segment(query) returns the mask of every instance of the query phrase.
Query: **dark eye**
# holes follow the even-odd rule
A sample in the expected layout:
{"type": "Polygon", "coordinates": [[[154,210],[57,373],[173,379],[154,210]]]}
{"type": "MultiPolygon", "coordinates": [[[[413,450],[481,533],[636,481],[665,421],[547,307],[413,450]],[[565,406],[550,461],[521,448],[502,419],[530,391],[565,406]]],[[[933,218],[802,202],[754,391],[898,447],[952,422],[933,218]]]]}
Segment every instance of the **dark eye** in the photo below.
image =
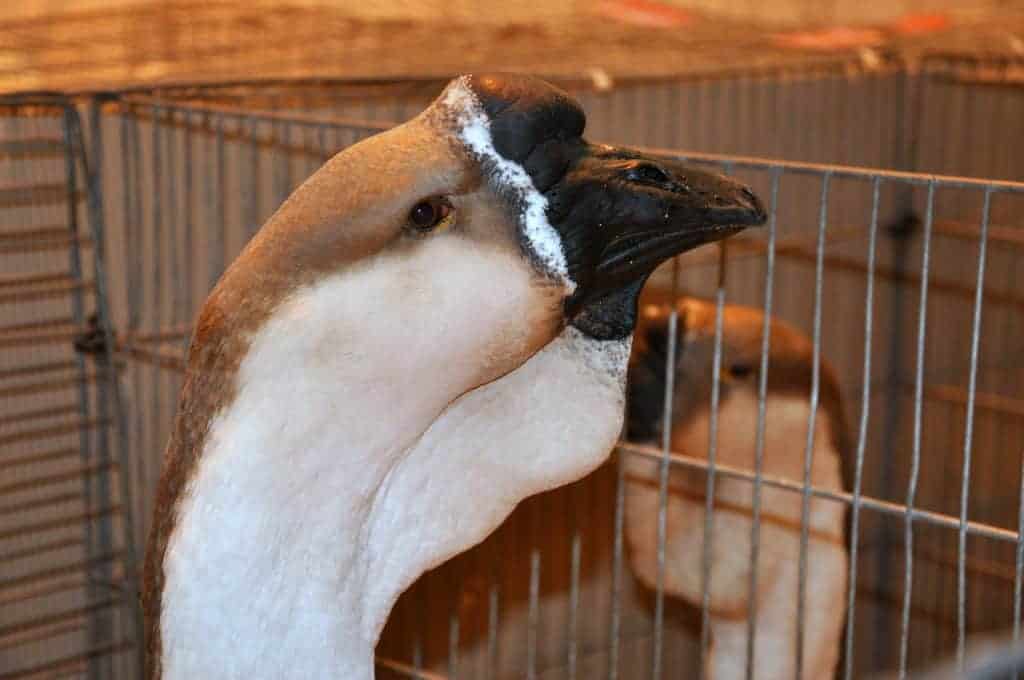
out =
{"type": "Polygon", "coordinates": [[[411,227],[420,232],[426,232],[431,230],[444,220],[451,213],[452,207],[446,200],[440,197],[433,197],[419,202],[410,210],[409,220],[411,227]]]}
{"type": "Polygon", "coordinates": [[[743,379],[753,374],[753,366],[749,364],[739,363],[730,365],[728,369],[730,376],[736,379],[743,379]]]}
{"type": "Polygon", "coordinates": [[[655,165],[647,163],[642,163],[629,168],[626,173],[626,177],[631,181],[642,183],[655,184],[665,184],[670,182],[668,175],[660,168],[655,165]]]}

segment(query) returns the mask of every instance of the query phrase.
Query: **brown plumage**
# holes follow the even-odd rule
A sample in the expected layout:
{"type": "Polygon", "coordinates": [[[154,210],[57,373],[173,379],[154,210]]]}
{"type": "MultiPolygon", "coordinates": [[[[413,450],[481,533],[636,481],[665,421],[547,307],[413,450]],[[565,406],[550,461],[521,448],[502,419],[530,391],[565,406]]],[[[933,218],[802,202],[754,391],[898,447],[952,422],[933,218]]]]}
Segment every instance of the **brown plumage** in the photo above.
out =
{"type": "MultiPolygon", "coordinates": [[[[722,680],[746,678],[746,619],[749,611],[750,549],[752,521],[753,486],[749,481],[720,476],[716,479],[709,584],[712,633],[711,658],[706,661],[707,677],[722,680]]],[[[753,664],[755,680],[790,680],[795,670],[795,627],[802,495],[764,486],[761,504],[760,557],[758,564],[757,648],[753,664]]],[[[771,322],[763,474],[802,483],[813,367],[812,341],[790,325],[775,319],[771,322]]],[[[764,316],[759,310],[735,305],[724,306],[716,464],[754,472],[758,412],[758,393],[764,316]]],[[[804,678],[828,678],[838,660],[844,614],[846,571],[845,507],[835,502],[812,498],[810,513],[806,635],[804,651],[804,678]]],[[[671,450],[695,458],[707,458],[708,452],[716,308],[714,303],[687,297],[677,301],[678,322],[671,450]]],[[[704,590],[703,573],[706,473],[673,465],[669,480],[664,591],[700,607],[704,590]]],[[[630,367],[627,436],[632,441],[661,444],[670,306],[644,305],[630,367]]],[[[641,581],[653,588],[657,582],[658,461],[630,456],[627,463],[626,496],[626,533],[634,569],[641,581]]],[[[843,470],[852,470],[852,452],[839,384],[831,367],[822,363],[811,480],[818,487],[843,489],[843,470]]]]}

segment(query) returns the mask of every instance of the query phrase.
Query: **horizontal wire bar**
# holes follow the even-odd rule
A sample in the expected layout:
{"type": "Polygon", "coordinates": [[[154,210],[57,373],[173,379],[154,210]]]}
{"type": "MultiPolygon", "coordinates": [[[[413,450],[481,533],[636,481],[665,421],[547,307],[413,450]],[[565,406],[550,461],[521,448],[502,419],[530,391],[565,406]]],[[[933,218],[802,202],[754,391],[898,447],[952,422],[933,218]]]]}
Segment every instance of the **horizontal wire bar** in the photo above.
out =
{"type": "MultiPolygon", "coordinates": [[[[645,152],[678,159],[731,165],[735,168],[761,169],[765,170],[778,169],[794,173],[819,175],[829,173],[836,177],[870,180],[877,178],[923,186],[932,183],[937,187],[988,189],[997,192],[1024,193],[1024,183],[1007,181],[990,181],[971,178],[829,164],[777,160],[753,157],[651,148],[646,148],[645,152]]],[[[132,96],[131,101],[141,106],[164,108],[169,111],[191,112],[196,114],[211,113],[239,119],[289,123],[297,125],[346,127],[377,131],[388,129],[390,125],[364,121],[348,121],[344,119],[262,111],[253,111],[213,105],[182,104],[146,96],[132,96]]]]}
{"type": "Polygon", "coordinates": [[[16,466],[32,465],[44,462],[49,462],[65,458],[74,457],[78,458],[82,455],[79,450],[75,448],[63,448],[16,457],[4,458],[1,469],[8,470],[16,466]]]}
{"type": "MultiPolygon", "coordinates": [[[[867,264],[849,256],[835,255],[824,255],[825,268],[830,272],[843,271],[867,274],[867,264]]],[[[937,277],[929,279],[929,289],[973,300],[975,292],[973,285],[946,280],[937,277]]],[[[816,263],[816,253],[804,246],[793,244],[785,245],[780,243],[776,250],[777,256],[805,264],[809,266],[816,263]]],[[[921,279],[919,275],[876,264],[875,269],[875,278],[919,287],[921,279]]],[[[766,244],[751,238],[730,240],[729,252],[735,255],[763,254],[766,248],[766,244]]],[[[983,294],[985,301],[1024,308],[1024,298],[1010,293],[985,288],[983,294]]],[[[702,264],[713,264],[710,259],[702,264]]]]}
{"type": "Polygon", "coordinates": [[[17,514],[33,510],[40,510],[53,507],[57,505],[74,501],[81,501],[82,495],[79,490],[78,492],[65,493],[39,499],[34,499],[8,505],[0,506],[0,516],[17,514]]]}
{"type": "Polygon", "coordinates": [[[27,275],[16,275],[0,276],[0,289],[6,288],[38,285],[50,283],[74,281],[73,276],[67,272],[59,271],[61,272],[51,272],[27,275]]]}
{"type": "MultiPolygon", "coordinates": [[[[1018,399],[976,389],[975,402],[975,408],[982,410],[1005,415],[1015,419],[1024,417],[1024,401],[1018,399]]],[[[924,398],[934,401],[967,406],[967,393],[965,389],[957,386],[944,384],[938,384],[924,387],[924,398]]],[[[882,379],[872,383],[872,399],[883,399],[884,395],[880,394],[889,383],[888,379],[882,379]]],[[[913,384],[900,384],[902,390],[912,395],[914,391],[913,384]]]]}
{"type": "Polygon", "coordinates": [[[118,598],[108,598],[96,602],[32,618],[14,622],[0,627],[0,639],[19,633],[40,628],[57,623],[62,623],[68,620],[80,619],[96,612],[119,606],[123,602],[118,598]]]}
{"type": "MultiPolygon", "coordinates": [[[[65,203],[70,196],[66,186],[63,182],[28,185],[0,188],[0,208],[11,208],[46,205],[65,203]]],[[[77,202],[81,200],[84,194],[80,192],[74,192],[73,199],[77,202]]]]}
{"type": "Polygon", "coordinates": [[[63,140],[59,138],[28,138],[0,140],[0,159],[17,159],[53,157],[62,157],[65,152],[65,146],[63,140]]]}
{"type": "MultiPolygon", "coordinates": [[[[80,526],[83,522],[92,521],[119,514],[121,510],[119,503],[111,506],[94,511],[81,513],[69,516],[8,529],[0,532],[0,541],[41,533],[52,531],[64,528],[80,526]]],[[[0,588],[4,587],[7,581],[0,581],[0,588]]]]}
{"type": "MultiPolygon", "coordinates": [[[[58,391],[78,386],[82,384],[90,384],[104,377],[91,372],[83,378],[76,377],[45,381],[41,381],[0,388],[0,398],[6,398],[58,391]]],[[[0,348],[6,346],[4,342],[0,340],[0,348]]]]}
{"type": "Polygon", "coordinates": [[[16,334],[9,334],[5,337],[0,335],[0,348],[4,348],[53,344],[73,341],[84,333],[90,332],[92,329],[84,327],[80,329],[71,328],[66,330],[46,333],[16,334]]]}
{"type": "Polygon", "coordinates": [[[0,425],[16,424],[32,420],[44,419],[54,417],[71,415],[79,412],[79,406],[76,404],[68,404],[55,407],[20,412],[8,415],[0,416],[0,425]]]}
{"type": "Polygon", "coordinates": [[[134,643],[129,640],[124,640],[120,642],[96,646],[80,653],[63,657],[21,669],[0,674],[0,680],[29,680],[64,670],[73,665],[122,652],[134,647],[134,643]]]}
{"type": "Polygon", "coordinates": [[[12,444],[51,438],[67,434],[80,432],[82,430],[93,429],[110,425],[112,421],[108,418],[92,418],[71,422],[49,427],[19,431],[0,437],[0,447],[12,444]]]}
{"type": "Polygon", "coordinates": [[[641,147],[639,151],[678,160],[705,162],[720,165],[730,165],[733,169],[772,170],[777,169],[795,174],[825,175],[830,174],[834,177],[869,181],[878,178],[916,186],[934,184],[936,188],[956,188],[988,190],[998,193],[1024,193],[1024,182],[1000,180],[986,180],[966,177],[937,175],[933,174],[819,163],[777,160],[765,158],[675,150],[659,148],[641,147]]]}
{"type": "Polygon", "coordinates": [[[69,236],[69,229],[65,226],[45,226],[11,230],[0,230],[0,245],[4,244],[10,241],[16,241],[39,239],[51,239],[69,236]]]}
{"type": "Polygon", "coordinates": [[[4,294],[0,295],[0,304],[14,304],[68,296],[83,291],[95,291],[95,283],[91,281],[70,281],[65,283],[54,284],[41,289],[35,289],[4,294]]]}
{"type": "Polygon", "coordinates": [[[12,639],[0,642],[0,651],[49,640],[71,634],[80,634],[86,632],[88,628],[87,624],[79,623],[70,623],[72,624],[57,625],[41,631],[36,631],[29,635],[22,635],[16,636],[12,639]]]}
{"type": "Polygon", "coordinates": [[[149,108],[151,113],[154,108],[176,113],[191,114],[211,114],[240,120],[266,122],[283,122],[299,126],[316,127],[322,126],[376,132],[386,131],[395,126],[395,122],[382,122],[295,113],[284,113],[262,110],[251,110],[213,104],[178,103],[173,101],[142,95],[131,95],[121,100],[130,107],[137,106],[149,108]]]}
{"type": "Polygon", "coordinates": [[[0,240],[0,255],[11,255],[64,250],[76,246],[80,248],[87,248],[93,245],[92,239],[88,237],[77,237],[66,234],[60,237],[38,238],[33,240],[15,241],[0,240]]]}
{"type": "Polygon", "coordinates": [[[192,333],[192,324],[179,324],[161,328],[155,331],[143,332],[131,332],[127,333],[124,341],[124,345],[133,345],[141,343],[148,343],[153,342],[158,343],[178,341],[190,338],[192,333]]]}
{"type": "Polygon", "coordinates": [[[179,372],[184,372],[186,368],[186,360],[183,351],[179,351],[143,348],[131,345],[122,345],[117,348],[116,353],[119,356],[137,360],[149,364],[179,372]]]}
{"type": "MultiPolygon", "coordinates": [[[[1024,417],[1024,400],[1017,399],[975,389],[974,402],[974,407],[980,409],[1017,417],[1024,417]]],[[[925,397],[965,406],[968,404],[968,393],[966,389],[952,385],[934,385],[925,387],[925,397]]]]}
{"type": "MultiPolygon", "coordinates": [[[[62,483],[87,478],[97,474],[116,470],[119,464],[115,461],[109,461],[103,463],[81,466],[72,470],[60,473],[30,478],[0,486],[0,496],[17,493],[28,490],[62,483]]],[[[6,465],[0,465],[0,470],[5,469],[6,465]]]]}
{"type": "MultiPolygon", "coordinates": [[[[945,236],[953,237],[974,242],[980,241],[980,227],[976,224],[952,220],[936,220],[933,225],[933,232],[945,236]]],[[[991,244],[1005,244],[1011,246],[1024,246],[1024,229],[999,225],[989,225],[986,240],[991,244]]]]}
{"type": "MultiPolygon", "coordinates": [[[[7,334],[22,333],[26,331],[73,325],[74,321],[71,317],[58,317],[49,319],[26,322],[19,322],[0,326],[0,338],[7,334]]],[[[32,365],[26,365],[0,371],[0,378],[19,373],[30,372],[36,370],[32,365]]],[[[46,366],[53,365],[48,363],[35,366],[46,366]]]]}
{"type": "MultiPolygon", "coordinates": [[[[31,590],[21,592],[15,595],[0,598],[0,605],[4,606],[36,599],[80,589],[84,590],[91,587],[95,587],[96,584],[88,579],[76,579],[69,581],[62,581],[31,590]]],[[[121,591],[122,589],[119,582],[115,581],[108,584],[110,589],[121,591]]]]}
{"type": "MultiPolygon", "coordinates": [[[[6,563],[23,559],[34,557],[44,553],[75,547],[79,547],[83,545],[83,540],[78,537],[71,537],[37,545],[29,548],[16,551],[9,551],[0,556],[0,564],[6,563]]],[[[0,600],[0,604],[4,604],[6,600],[0,600]]]]}
{"type": "MultiPolygon", "coordinates": [[[[901,504],[861,495],[856,499],[849,493],[812,486],[808,487],[810,495],[850,506],[857,504],[864,508],[903,518],[909,514],[915,521],[921,520],[929,524],[952,529],[960,529],[960,519],[947,514],[907,507],[901,504]]],[[[1018,532],[970,520],[967,524],[969,534],[1014,543],[1018,540],[1018,532]]],[[[657,460],[666,454],[655,447],[620,442],[616,448],[627,453],[657,460]]],[[[804,484],[783,478],[762,474],[761,483],[768,486],[798,493],[804,492],[804,484]]],[[[688,468],[709,471],[709,465],[705,460],[673,452],[668,456],[671,463],[688,468]]],[[[752,472],[719,463],[715,465],[716,474],[732,478],[755,482],[756,478],[752,472]]]]}
{"type": "Polygon", "coordinates": [[[86,572],[98,566],[117,562],[121,557],[121,551],[114,551],[88,559],[59,565],[0,580],[0,591],[18,588],[24,586],[46,581],[71,574],[86,572]]]}

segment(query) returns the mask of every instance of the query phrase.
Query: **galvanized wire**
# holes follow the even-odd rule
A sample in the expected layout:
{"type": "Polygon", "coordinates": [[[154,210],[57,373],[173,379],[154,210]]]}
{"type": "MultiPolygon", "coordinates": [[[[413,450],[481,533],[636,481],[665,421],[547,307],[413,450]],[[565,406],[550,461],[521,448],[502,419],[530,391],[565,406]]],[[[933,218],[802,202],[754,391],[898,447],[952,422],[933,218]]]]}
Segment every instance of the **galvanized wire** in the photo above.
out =
{"type": "Polygon", "coordinates": [[[964,435],[961,496],[960,497],[960,522],[958,548],[958,602],[957,613],[958,629],[957,662],[961,672],[964,668],[966,637],[966,572],[967,530],[968,508],[975,398],[977,382],[979,348],[983,299],[982,294],[985,275],[987,240],[991,200],[991,192],[985,191],[982,211],[978,257],[976,287],[971,333],[970,366],[964,435]]]}
{"type": "Polygon", "coordinates": [[[798,570],[796,661],[795,671],[797,680],[802,680],[805,637],[807,569],[810,515],[810,492],[817,413],[820,387],[821,357],[821,325],[824,265],[825,234],[828,215],[828,205],[831,174],[826,172],[822,177],[819,205],[819,215],[812,326],[813,330],[812,373],[808,421],[803,464],[803,482],[804,490],[801,501],[800,540],[800,550],[798,570]]]}
{"type": "Polygon", "coordinates": [[[877,177],[872,184],[872,198],[867,259],[867,274],[865,290],[865,323],[863,353],[861,408],[858,430],[854,477],[850,515],[849,542],[849,569],[847,595],[847,621],[845,629],[844,664],[844,680],[851,680],[853,672],[856,598],[861,510],[864,460],[867,444],[871,391],[872,346],[874,323],[874,271],[876,255],[881,179],[877,177]]]}
{"type": "Polygon", "coordinates": [[[911,468],[906,497],[904,573],[904,590],[901,619],[899,674],[901,680],[906,677],[908,660],[914,560],[913,549],[914,538],[913,529],[915,503],[920,466],[926,329],[927,325],[927,301],[931,238],[936,184],[930,181],[928,188],[922,251],[921,289],[918,310],[918,327],[916,348],[915,390],[911,468]]]}
{"type": "Polygon", "coordinates": [[[664,619],[664,579],[665,573],[669,470],[669,456],[672,444],[673,414],[673,401],[676,367],[678,313],[674,305],[668,320],[668,333],[665,372],[666,378],[663,399],[662,432],[662,448],[666,456],[659,466],[658,513],[656,529],[657,553],[657,565],[654,622],[654,632],[652,654],[652,680],[661,680],[662,642],[664,619]]]}
{"type": "Polygon", "coordinates": [[[775,246],[777,224],[780,172],[776,170],[771,173],[771,181],[765,273],[762,334],[759,378],[758,383],[758,409],[755,445],[754,482],[751,509],[752,515],[750,557],[750,575],[748,581],[748,601],[745,677],[749,680],[753,680],[755,661],[758,601],[758,569],[760,560],[761,498],[764,464],[767,397],[767,383],[771,345],[770,336],[772,305],[772,295],[774,286],[775,246]]]}

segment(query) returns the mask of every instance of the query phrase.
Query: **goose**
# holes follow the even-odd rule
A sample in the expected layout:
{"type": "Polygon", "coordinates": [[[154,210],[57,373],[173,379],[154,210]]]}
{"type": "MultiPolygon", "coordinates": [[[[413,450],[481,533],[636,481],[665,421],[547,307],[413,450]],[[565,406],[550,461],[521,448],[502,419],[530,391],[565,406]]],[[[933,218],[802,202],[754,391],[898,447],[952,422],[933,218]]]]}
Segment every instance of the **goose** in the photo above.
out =
{"type": "MultiPolygon", "coordinates": [[[[754,618],[756,648],[751,663],[754,680],[791,680],[797,676],[798,596],[802,507],[801,493],[765,486],[761,493],[761,515],[754,618]]],[[[709,592],[710,650],[704,662],[705,678],[716,680],[746,679],[753,485],[745,480],[720,476],[716,479],[711,540],[709,592]]],[[[802,677],[816,679],[834,678],[842,646],[846,608],[848,561],[845,504],[814,497],[810,503],[802,677]]],[[[803,479],[813,365],[812,342],[802,332],[776,318],[770,322],[763,474],[800,483],[803,479]]],[[[722,320],[720,390],[715,463],[754,472],[759,405],[758,397],[764,317],[762,311],[739,305],[724,305],[722,320]]],[[[702,458],[708,456],[716,317],[716,303],[685,296],[676,302],[677,336],[671,450],[702,458]]],[[[670,473],[665,537],[664,592],[702,607],[706,482],[705,472],[675,467],[670,473]]],[[[643,305],[629,372],[628,439],[639,442],[661,443],[671,305],[643,305]]],[[[658,581],[657,522],[660,504],[660,461],[630,455],[625,464],[624,531],[633,570],[643,584],[654,589],[658,581]]],[[[811,482],[816,487],[841,491],[848,487],[853,454],[839,383],[831,366],[821,364],[820,406],[815,421],[811,482]]]]}
{"type": "Polygon", "coordinates": [[[417,118],[341,151],[304,182],[253,237],[210,293],[198,316],[187,359],[187,369],[157,491],[142,584],[148,679],[373,678],[376,640],[398,595],[424,572],[484,539],[524,498],[582,477],[605,460],[621,432],[625,375],[640,288],[651,271],[666,258],[764,222],[765,212],[753,192],[735,181],[670,160],[583,140],[584,112],[566,93],[535,77],[502,74],[457,77],[417,118]]]}

